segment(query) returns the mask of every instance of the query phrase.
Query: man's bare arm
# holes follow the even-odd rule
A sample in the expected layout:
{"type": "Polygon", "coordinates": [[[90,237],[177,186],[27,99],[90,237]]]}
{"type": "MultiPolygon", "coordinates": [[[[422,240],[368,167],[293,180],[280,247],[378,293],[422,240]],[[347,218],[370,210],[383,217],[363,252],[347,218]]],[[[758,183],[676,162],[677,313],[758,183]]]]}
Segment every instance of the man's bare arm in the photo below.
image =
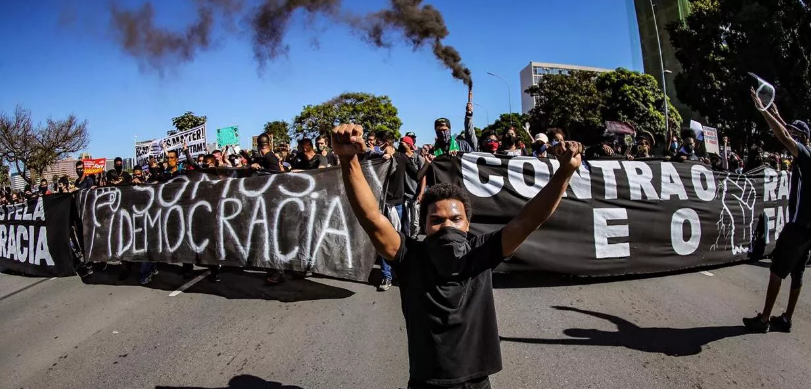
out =
{"type": "Polygon", "coordinates": [[[775,136],[786,148],[792,156],[796,158],[798,155],[798,147],[796,142],[792,139],[790,134],[783,123],[782,118],[777,118],[769,110],[763,110],[763,106],[756,94],[753,88],[750,93],[756,106],[761,112],[775,136]]]}
{"type": "Polygon", "coordinates": [[[341,125],[332,130],[334,152],[339,156],[343,180],[349,202],[360,224],[371,240],[377,252],[387,260],[393,260],[400,248],[401,242],[400,236],[389,221],[379,210],[377,202],[371,189],[363,174],[357,154],[363,152],[364,147],[362,139],[363,131],[362,127],[358,125],[341,125]]]}
{"type": "Polygon", "coordinates": [[[553,151],[562,164],[550,181],[537,195],[527,203],[517,216],[510,221],[504,228],[502,234],[502,249],[504,258],[512,255],[531,233],[536,230],[554,213],[567,189],[571,176],[581,164],[581,158],[582,146],[576,142],[565,142],[555,146],[553,151]]]}

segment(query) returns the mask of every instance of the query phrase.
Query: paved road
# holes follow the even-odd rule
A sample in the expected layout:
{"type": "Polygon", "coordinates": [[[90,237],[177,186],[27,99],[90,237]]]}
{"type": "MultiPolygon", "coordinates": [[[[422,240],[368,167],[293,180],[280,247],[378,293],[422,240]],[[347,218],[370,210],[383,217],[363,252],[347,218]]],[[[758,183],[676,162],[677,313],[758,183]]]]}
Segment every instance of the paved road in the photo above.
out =
{"type": "MultiPolygon", "coordinates": [[[[86,285],[79,278],[41,279],[0,274],[0,388],[9,388],[393,388],[404,387],[407,379],[406,340],[397,289],[378,294],[371,286],[326,279],[293,280],[274,288],[265,287],[260,274],[240,272],[224,273],[222,283],[214,285],[202,280],[172,298],[169,294],[187,282],[167,264],[150,287],[135,286],[135,279],[123,283],[116,281],[117,267],[111,265],[106,273],[96,273],[86,285]]],[[[807,388],[811,379],[811,296],[802,296],[793,334],[743,334],[739,318],[759,310],[768,272],[765,263],[710,270],[712,276],[697,272],[654,278],[591,283],[550,276],[495,277],[496,299],[505,369],[491,379],[495,388],[807,388]]],[[[785,287],[778,304],[785,305],[785,287]]]]}

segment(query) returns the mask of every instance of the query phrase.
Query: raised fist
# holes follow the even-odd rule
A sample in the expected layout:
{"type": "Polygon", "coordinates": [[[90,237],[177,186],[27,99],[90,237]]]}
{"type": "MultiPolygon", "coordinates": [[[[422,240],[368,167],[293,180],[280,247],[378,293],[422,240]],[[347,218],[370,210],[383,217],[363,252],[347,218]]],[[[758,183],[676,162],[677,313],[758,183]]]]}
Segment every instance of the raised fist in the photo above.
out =
{"type": "Polygon", "coordinates": [[[333,152],[339,156],[352,156],[363,153],[367,150],[363,138],[363,128],[361,125],[353,124],[341,124],[332,129],[332,144],[333,152]]]}
{"type": "Polygon", "coordinates": [[[561,165],[561,168],[571,173],[577,170],[580,166],[582,162],[581,155],[583,151],[583,146],[579,142],[571,141],[564,141],[566,142],[561,142],[551,148],[552,154],[556,156],[561,165]]]}

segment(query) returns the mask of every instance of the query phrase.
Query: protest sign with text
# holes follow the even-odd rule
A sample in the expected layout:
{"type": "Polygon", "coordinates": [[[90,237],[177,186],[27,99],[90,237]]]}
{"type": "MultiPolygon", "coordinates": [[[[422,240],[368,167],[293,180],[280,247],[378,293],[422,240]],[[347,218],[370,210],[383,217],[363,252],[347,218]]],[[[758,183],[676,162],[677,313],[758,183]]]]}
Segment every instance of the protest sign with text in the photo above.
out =
{"type": "MultiPolygon", "coordinates": [[[[789,183],[789,173],[766,169],[750,175],[740,175],[714,171],[704,164],[633,160],[592,160],[573,175],[567,194],[555,214],[520,247],[515,257],[499,268],[506,271],[528,270],[549,271],[580,275],[615,275],[662,272],[746,260],[759,222],[762,218],[766,229],[765,242],[770,249],[787,220],[789,183]]],[[[443,158],[432,163],[435,182],[451,182],[462,186],[471,196],[473,208],[472,231],[478,233],[499,229],[520,212],[523,206],[544,187],[559,166],[556,160],[525,157],[506,158],[483,153],[469,153],[455,159],[443,158]]]]}

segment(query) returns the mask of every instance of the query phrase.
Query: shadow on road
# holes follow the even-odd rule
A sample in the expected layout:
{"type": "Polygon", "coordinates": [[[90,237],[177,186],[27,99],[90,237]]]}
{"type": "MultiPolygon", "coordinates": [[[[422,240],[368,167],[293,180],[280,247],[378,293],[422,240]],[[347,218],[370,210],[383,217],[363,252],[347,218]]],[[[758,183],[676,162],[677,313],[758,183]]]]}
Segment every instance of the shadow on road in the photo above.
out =
{"type": "Polygon", "coordinates": [[[576,276],[557,273],[541,272],[503,273],[493,272],[493,287],[497,289],[527,288],[584,285],[640,280],[692,273],[734,266],[751,262],[735,262],[731,263],[703,266],[694,268],[648,274],[635,274],[616,276],[576,276]]]}
{"type": "Polygon", "coordinates": [[[594,329],[585,329],[573,328],[564,330],[564,334],[571,338],[565,339],[549,339],[500,337],[501,341],[535,344],[598,346],[605,346],[624,347],[639,351],[664,354],[670,356],[689,356],[701,353],[702,347],[712,342],[731,337],[740,336],[748,333],[743,326],[702,327],[692,328],[648,328],[640,327],[626,320],[613,315],[569,307],[553,306],[556,310],[570,311],[590,315],[611,322],[617,326],[618,331],[606,331],[594,329]]]}
{"type": "Polygon", "coordinates": [[[223,388],[186,387],[156,386],[155,389],[304,389],[298,386],[288,385],[284,385],[278,382],[272,381],[267,381],[259,377],[248,375],[240,375],[232,378],[229,382],[227,387],[223,388]]]}
{"type": "MultiPolygon", "coordinates": [[[[265,282],[266,273],[259,271],[250,271],[234,268],[222,268],[221,273],[221,282],[211,283],[206,277],[184,291],[184,293],[196,293],[213,295],[223,297],[227,299],[251,299],[274,300],[282,302],[294,302],[327,299],[343,299],[351,296],[355,293],[349,290],[324,284],[307,279],[289,279],[280,285],[268,286],[265,282]]],[[[159,273],[153,277],[151,282],[143,287],[167,291],[174,291],[200,275],[205,274],[205,270],[196,270],[192,279],[185,279],[182,274],[181,266],[172,264],[158,264],[159,273]]],[[[91,276],[81,279],[87,284],[123,286],[139,286],[135,269],[126,280],[118,280],[123,266],[110,264],[103,270],[95,270],[91,276]]]]}

